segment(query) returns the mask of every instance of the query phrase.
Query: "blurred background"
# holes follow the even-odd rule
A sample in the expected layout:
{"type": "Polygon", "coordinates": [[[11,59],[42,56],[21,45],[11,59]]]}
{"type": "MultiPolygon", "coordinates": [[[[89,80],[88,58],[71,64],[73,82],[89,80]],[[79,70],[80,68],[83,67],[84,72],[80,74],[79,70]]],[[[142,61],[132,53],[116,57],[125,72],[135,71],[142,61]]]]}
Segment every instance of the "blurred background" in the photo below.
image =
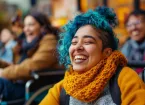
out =
{"type": "Polygon", "coordinates": [[[4,28],[9,26],[13,18],[17,16],[22,22],[23,24],[23,20],[25,16],[25,15],[31,11],[40,11],[45,13],[49,17],[51,21],[53,26],[60,27],[67,23],[68,21],[69,20],[70,20],[79,13],[87,11],[89,9],[94,9],[95,7],[104,5],[110,7],[114,9],[116,13],[119,20],[119,24],[118,27],[115,28],[115,31],[117,35],[120,40],[120,44],[123,44],[126,39],[128,36],[127,32],[126,32],[124,24],[126,19],[128,15],[132,10],[142,8],[140,9],[145,9],[145,0],[0,0],[0,31],[4,28]]]}

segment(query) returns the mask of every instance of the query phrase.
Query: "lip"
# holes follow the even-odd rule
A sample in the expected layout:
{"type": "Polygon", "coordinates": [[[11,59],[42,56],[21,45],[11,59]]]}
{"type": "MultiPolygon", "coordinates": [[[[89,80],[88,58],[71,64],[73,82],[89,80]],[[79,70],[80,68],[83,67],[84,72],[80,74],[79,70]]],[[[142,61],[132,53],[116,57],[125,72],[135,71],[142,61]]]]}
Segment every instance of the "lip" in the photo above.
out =
{"type": "Polygon", "coordinates": [[[83,56],[87,58],[89,57],[87,56],[89,55],[85,54],[80,53],[82,54],[79,53],[75,53],[77,54],[73,54],[72,57],[75,58],[75,56],[83,56]]]}

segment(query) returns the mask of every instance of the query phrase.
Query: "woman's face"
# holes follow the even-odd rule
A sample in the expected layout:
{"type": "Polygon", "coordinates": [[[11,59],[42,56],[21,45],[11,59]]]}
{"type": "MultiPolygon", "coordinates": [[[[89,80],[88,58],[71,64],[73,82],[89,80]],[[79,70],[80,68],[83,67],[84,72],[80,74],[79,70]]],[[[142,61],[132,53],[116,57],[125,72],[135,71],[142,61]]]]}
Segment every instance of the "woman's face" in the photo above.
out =
{"type": "Polygon", "coordinates": [[[13,35],[11,33],[8,29],[3,29],[1,32],[0,38],[2,43],[6,43],[5,44],[11,40],[13,39],[13,35]]]}
{"type": "Polygon", "coordinates": [[[40,25],[36,20],[34,20],[36,19],[31,16],[27,16],[24,20],[24,31],[26,35],[26,38],[28,42],[32,42],[33,38],[34,39],[39,35],[40,35],[41,26],[40,25]]]}
{"type": "Polygon", "coordinates": [[[96,65],[100,60],[104,58],[104,55],[102,49],[102,41],[99,37],[99,33],[90,25],[85,25],[87,26],[84,26],[80,28],[79,28],[74,37],[72,40],[71,46],[70,46],[69,50],[69,54],[71,62],[72,65],[74,70],[77,71],[85,71],[90,69],[96,65]]]}
{"type": "Polygon", "coordinates": [[[145,37],[145,23],[144,16],[141,15],[137,16],[132,15],[131,17],[130,15],[127,25],[127,30],[131,38],[132,39],[139,42],[144,41],[145,37]]]}

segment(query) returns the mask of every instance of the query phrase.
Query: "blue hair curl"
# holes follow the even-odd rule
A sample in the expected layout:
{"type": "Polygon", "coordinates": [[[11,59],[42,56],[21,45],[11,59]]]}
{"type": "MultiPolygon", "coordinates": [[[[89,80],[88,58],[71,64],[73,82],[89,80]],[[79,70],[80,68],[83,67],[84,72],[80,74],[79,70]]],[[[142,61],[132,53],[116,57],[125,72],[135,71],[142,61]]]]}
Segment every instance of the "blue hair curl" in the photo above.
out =
{"type": "Polygon", "coordinates": [[[79,14],[79,15],[75,17],[73,21],[69,21],[63,28],[63,32],[60,35],[60,39],[58,45],[59,60],[61,64],[64,64],[66,68],[70,63],[69,52],[69,48],[71,44],[71,42],[77,30],[81,27],[85,25],[91,25],[98,29],[99,29],[108,33],[109,33],[109,38],[110,36],[112,44],[111,48],[114,50],[118,49],[118,40],[115,36],[113,30],[113,26],[114,28],[117,24],[116,14],[114,13],[112,9],[102,6],[104,7],[99,7],[94,10],[89,10],[85,13],[79,14]]]}

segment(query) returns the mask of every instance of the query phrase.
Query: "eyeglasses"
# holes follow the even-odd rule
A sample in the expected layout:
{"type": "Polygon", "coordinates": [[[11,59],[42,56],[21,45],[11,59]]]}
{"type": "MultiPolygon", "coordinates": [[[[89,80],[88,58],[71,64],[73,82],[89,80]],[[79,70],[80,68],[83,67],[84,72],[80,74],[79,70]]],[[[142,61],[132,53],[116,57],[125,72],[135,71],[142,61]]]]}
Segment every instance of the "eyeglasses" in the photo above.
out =
{"type": "Polygon", "coordinates": [[[131,23],[127,23],[126,27],[129,28],[133,26],[137,26],[141,24],[141,20],[138,20],[138,21],[131,23]]]}

